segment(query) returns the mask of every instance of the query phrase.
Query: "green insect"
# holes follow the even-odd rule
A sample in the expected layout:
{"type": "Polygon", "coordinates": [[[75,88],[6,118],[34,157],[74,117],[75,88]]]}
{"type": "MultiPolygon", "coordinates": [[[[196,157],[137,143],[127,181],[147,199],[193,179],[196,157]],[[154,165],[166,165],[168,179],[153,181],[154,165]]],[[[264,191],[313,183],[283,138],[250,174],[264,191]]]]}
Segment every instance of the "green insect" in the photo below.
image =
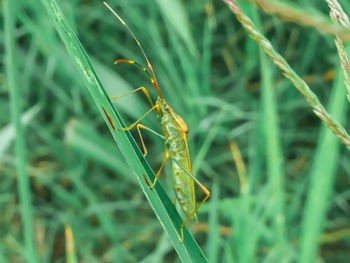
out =
{"type": "Polygon", "coordinates": [[[177,200],[187,218],[180,227],[180,243],[182,243],[184,237],[183,233],[183,229],[187,222],[192,218],[197,221],[196,213],[199,208],[210,196],[210,191],[193,176],[187,141],[188,133],[188,128],[185,122],[165,101],[161,93],[152,67],[141,45],[132,31],[120,16],[105,2],[104,3],[107,7],[119,20],[136,41],[146,61],[151,74],[149,73],[147,69],[134,61],[130,60],[117,60],[114,64],[123,63],[127,63],[136,65],[146,72],[157,91],[158,97],[155,104],[153,102],[146,88],[142,87],[134,90],[128,93],[118,97],[112,98],[113,101],[132,93],[142,90],[153,107],[134,123],[128,127],[120,130],[124,131],[132,129],[136,126],[143,148],[145,158],[147,154],[147,150],[141,133],[141,129],[147,130],[159,136],[165,140],[165,158],[153,182],[149,187],[151,189],[154,187],[167,160],[171,157],[172,163],[173,184],[175,191],[175,195],[174,206],[177,200]],[[141,120],[154,110],[157,111],[161,129],[162,129],[164,136],[139,123],[141,120]],[[194,181],[199,186],[206,195],[204,199],[196,207],[196,200],[195,196],[194,181]]]}

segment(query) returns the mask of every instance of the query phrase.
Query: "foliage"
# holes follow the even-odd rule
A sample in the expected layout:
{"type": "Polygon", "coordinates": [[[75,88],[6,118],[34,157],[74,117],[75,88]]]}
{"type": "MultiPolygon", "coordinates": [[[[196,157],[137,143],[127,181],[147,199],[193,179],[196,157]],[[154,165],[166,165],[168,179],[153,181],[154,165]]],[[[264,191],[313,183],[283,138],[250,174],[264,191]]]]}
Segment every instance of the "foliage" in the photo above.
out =
{"type": "MultiPolygon", "coordinates": [[[[4,0],[1,15],[6,27],[0,27],[1,49],[0,105],[0,262],[20,262],[27,258],[31,241],[24,227],[26,223],[33,226],[36,253],[41,262],[65,262],[65,224],[70,225],[74,236],[76,255],[79,262],[180,262],[182,252],[193,258],[194,251],[185,244],[180,249],[174,234],[180,220],[172,205],[173,193],[169,163],[156,191],[149,191],[140,169],[146,169],[147,176],[153,176],[136,145],[141,146],[136,129],[127,134],[114,131],[100,105],[103,105],[117,126],[132,123],[149,109],[147,100],[140,94],[131,95],[117,101],[113,108],[106,95],[114,97],[144,85],[155,99],[156,93],[144,72],[135,66],[124,64],[114,65],[113,61],[120,58],[131,59],[145,65],[142,54],[133,39],[100,1],[57,1],[67,20],[60,33],[63,43],[56,32],[55,9],[48,5],[49,13],[41,1],[11,1],[13,10],[6,9],[9,0],[4,0]],[[88,59],[96,72],[96,90],[92,91],[81,72],[95,74],[88,59]],[[69,38],[85,49],[87,53],[74,53],[69,38]],[[17,186],[27,173],[30,183],[26,189],[17,186]],[[18,89],[11,101],[8,93],[15,85],[18,89]],[[31,211],[23,208],[23,202],[31,204],[31,211]],[[156,217],[151,208],[165,213],[156,217]],[[30,189],[31,200],[22,197],[30,189]],[[14,47],[13,59],[7,52],[14,47]],[[89,63],[80,65],[83,57],[89,63]],[[13,147],[15,141],[23,146],[13,147]],[[13,31],[7,26],[15,24],[13,31]]],[[[109,0],[110,4],[128,24],[141,42],[153,65],[164,98],[185,120],[189,127],[189,146],[194,172],[198,179],[212,191],[212,198],[198,211],[199,223],[190,223],[189,228],[209,262],[314,262],[319,259],[329,262],[346,262],[349,245],[349,186],[350,165],[348,149],[314,114],[308,103],[248,35],[227,5],[220,1],[173,0],[170,6],[166,0],[109,0]]],[[[333,33],[344,32],[338,39],[346,40],[347,29],[327,18],[329,11],[327,3],[320,5],[318,1],[284,1],[270,16],[268,8],[259,9],[265,0],[237,1],[243,11],[300,78],[304,80],[330,115],[346,128],[347,94],[333,33]],[[297,18],[282,21],[288,7],[297,18]]],[[[164,143],[156,136],[144,132],[149,154],[146,159],[156,172],[164,157],[164,143]]],[[[155,114],[148,116],[144,124],[160,132],[155,114]]],[[[350,15],[350,3],[342,1],[344,12],[350,15]]],[[[197,187],[197,201],[205,197],[197,187]]]]}

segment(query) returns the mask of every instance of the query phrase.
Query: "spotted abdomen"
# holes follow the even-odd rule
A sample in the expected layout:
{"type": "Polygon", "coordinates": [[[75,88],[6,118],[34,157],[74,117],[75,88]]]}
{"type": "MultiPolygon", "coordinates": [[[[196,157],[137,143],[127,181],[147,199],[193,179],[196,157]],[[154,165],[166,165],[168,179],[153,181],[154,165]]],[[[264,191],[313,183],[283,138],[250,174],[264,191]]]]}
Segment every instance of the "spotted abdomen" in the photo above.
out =
{"type": "MultiPolygon", "coordinates": [[[[190,162],[187,148],[182,140],[173,141],[169,146],[170,155],[172,160],[172,176],[175,193],[177,201],[186,216],[190,216],[190,215],[194,210],[196,205],[194,187],[194,181],[177,163],[181,164],[188,172],[192,173],[191,163],[190,162]]],[[[196,215],[194,215],[194,219],[197,220],[196,215]]]]}
{"type": "MultiPolygon", "coordinates": [[[[169,105],[165,107],[161,101],[157,101],[162,113],[160,120],[161,127],[166,138],[166,144],[172,160],[172,177],[177,203],[179,203],[185,215],[189,217],[196,207],[194,183],[193,179],[183,170],[185,169],[192,175],[192,171],[187,142],[187,137],[188,129],[186,124],[183,119],[174,112],[169,105]],[[178,164],[182,166],[181,168],[178,164]]],[[[196,214],[192,217],[197,221],[196,214]]]]}

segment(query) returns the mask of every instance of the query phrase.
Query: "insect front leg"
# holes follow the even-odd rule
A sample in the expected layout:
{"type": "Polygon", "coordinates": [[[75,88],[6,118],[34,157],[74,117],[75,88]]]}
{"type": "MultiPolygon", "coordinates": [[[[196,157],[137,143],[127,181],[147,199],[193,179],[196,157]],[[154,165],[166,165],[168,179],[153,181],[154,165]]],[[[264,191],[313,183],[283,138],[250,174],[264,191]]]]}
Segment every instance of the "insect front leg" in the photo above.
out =
{"type": "MultiPolygon", "coordinates": [[[[166,140],[166,137],[160,134],[148,127],[142,124],[137,124],[137,129],[140,137],[144,152],[144,157],[146,157],[148,153],[147,149],[145,144],[141,133],[141,129],[144,129],[149,131],[165,140],[166,140]]],[[[169,156],[169,152],[167,149],[167,147],[165,147],[166,149],[165,158],[155,178],[154,182],[150,186],[146,178],[145,176],[144,178],[149,188],[152,189],[154,186],[163,168],[166,161],[168,160],[169,156]]]]}
{"type": "Polygon", "coordinates": [[[146,157],[148,153],[147,149],[144,142],[141,132],[140,128],[141,129],[144,129],[149,131],[165,140],[165,137],[162,135],[158,133],[153,130],[142,124],[137,124],[137,127],[138,133],[140,137],[144,152],[144,157],[146,157]]]}
{"type": "Polygon", "coordinates": [[[117,129],[121,131],[126,131],[132,129],[134,127],[143,119],[154,110],[157,109],[155,110],[159,111],[159,105],[155,105],[142,116],[136,121],[128,127],[121,129],[117,129]]]}
{"type": "Polygon", "coordinates": [[[206,195],[204,199],[201,201],[199,205],[195,207],[195,208],[192,212],[182,224],[180,227],[181,236],[180,243],[182,243],[184,238],[183,229],[186,224],[196,213],[200,207],[210,196],[210,191],[197,179],[184,167],[178,162],[174,159],[173,161],[175,161],[180,168],[192,179],[193,179],[195,183],[199,186],[206,195]]]}

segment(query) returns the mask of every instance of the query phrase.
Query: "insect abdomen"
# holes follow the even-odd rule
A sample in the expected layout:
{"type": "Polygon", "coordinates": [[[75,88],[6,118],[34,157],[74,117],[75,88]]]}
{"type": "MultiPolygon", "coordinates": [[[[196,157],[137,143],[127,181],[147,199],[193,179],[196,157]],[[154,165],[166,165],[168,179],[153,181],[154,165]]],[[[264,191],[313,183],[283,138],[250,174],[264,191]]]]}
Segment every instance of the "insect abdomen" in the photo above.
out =
{"type": "MultiPolygon", "coordinates": [[[[169,113],[163,110],[163,115],[160,121],[162,129],[166,137],[166,144],[169,150],[172,161],[172,178],[175,191],[176,198],[186,216],[190,216],[195,209],[196,204],[195,197],[194,186],[194,182],[192,178],[176,163],[178,163],[190,173],[192,174],[191,164],[187,144],[187,133],[181,130],[181,128],[176,121],[179,117],[174,113],[169,113]]],[[[196,214],[192,217],[197,221],[196,214]]]]}
{"type": "MultiPolygon", "coordinates": [[[[186,216],[190,216],[190,214],[194,211],[195,207],[194,180],[176,163],[178,163],[188,170],[186,171],[192,172],[190,161],[188,158],[187,148],[183,141],[179,139],[169,142],[169,149],[172,160],[172,165],[173,183],[175,191],[176,198],[186,216]]],[[[194,217],[196,221],[196,214],[194,217]]]]}

